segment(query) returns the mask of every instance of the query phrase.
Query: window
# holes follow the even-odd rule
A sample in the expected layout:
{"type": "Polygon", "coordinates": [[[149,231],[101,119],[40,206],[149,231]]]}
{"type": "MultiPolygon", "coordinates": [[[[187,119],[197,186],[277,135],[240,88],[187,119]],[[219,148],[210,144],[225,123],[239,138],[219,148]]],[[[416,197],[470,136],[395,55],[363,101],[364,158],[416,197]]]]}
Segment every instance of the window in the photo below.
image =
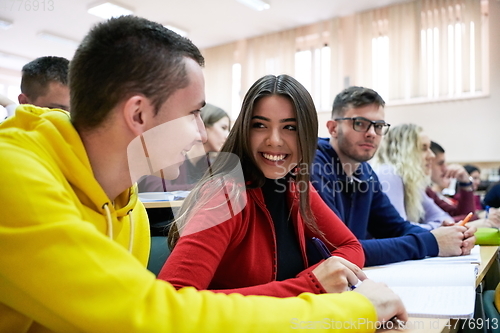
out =
{"type": "MultiPolygon", "coordinates": [[[[368,73],[365,68],[358,77],[357,84],[370,85],[383,96],[386,101],[411,101],[463,98],[488,93],[488,74],[487,70],[488,52],[488,1],[458,0],[437,0],[432,2],[426,1],[416,2],[419,6],[410,3],[374,11],[373,15],[360,16],[360,29],[365,35],[360,36],[367,44],[369,36],[371,43],[371,66],[368,73]]],[[[357,50],[357,60],[370,61],[363,46],[357,50]]]]}
{"type": "Polygon", "coordinates": [[[295,77],[310,93],[315,103],[316,109],[320,111],[330,110],[331,106],[331,66],[331,51],[329,46],[325,45],[322,47],[310,49],[312,50],[297,51],[295,54],[295,77]]]}

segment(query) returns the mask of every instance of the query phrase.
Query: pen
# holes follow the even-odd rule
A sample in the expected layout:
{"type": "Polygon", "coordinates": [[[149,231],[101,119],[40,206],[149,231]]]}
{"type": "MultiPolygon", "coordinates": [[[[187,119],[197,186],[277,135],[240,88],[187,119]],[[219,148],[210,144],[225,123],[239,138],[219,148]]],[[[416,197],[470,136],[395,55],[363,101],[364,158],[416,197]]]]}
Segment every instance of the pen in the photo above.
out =
{"type": "Polygon", "coordinates": [[[462,221],[457,224],[460,226],[465,226],[466,223],[469,222],[469,221],[473,214],[471,211],[462,221]]]}
{"type": "MultiPolygon", "coordinates": [[[[311,241],[312,241],[319,253],[321,254],[322,258],[326,260],[332,256],[331,253],[325,244],[319,239],[315,237],[312,237],[311,241]]],[[[351,289],[349,290],[354,290],[360,282],[359,280],[357,285],[351,285],[349,282],[347,287],[351,289]]]]}
{"type": "Polygon", "coordinates": [[[388,330],[396,330],[405,329],[405,327],[406,323],[403,321],[397,318],[397,316],[394,316],[388,320],[381,323],[379,321],[379,325],[375,328],[379,329],[388,330]]]}
{"type": "Polygon", "coordinates": [[[316,248],[321,255],[323,259],[327,259],[332,256],[330,252],[324,243],[319,239],[315,237],[311,237],[313,238],[311,239],[316,248]]]}
{"type": "Polygon", "coordinates": [[[394,322],[398,326],[394,328],[398,329],[402,329],[405,328],[405,324],[406,324],[405,322],[399,319],[395,316],[393,317],[392,317],[390,321],[394,322]]]}
{"type": "Polygon", "coordinates": [[[363,281],[358,280],[358,283],[354,285],[352,285],[349,283],[348,285],[351,290],[353,290],[357,288],[362,282],[363,281]]]}
{"type": "Polygon", "coordinates": [[[489,214],[490,206],[486,205],[488,206],[485,206],[485,220],[487,220],[489,216],[489,214]]]}

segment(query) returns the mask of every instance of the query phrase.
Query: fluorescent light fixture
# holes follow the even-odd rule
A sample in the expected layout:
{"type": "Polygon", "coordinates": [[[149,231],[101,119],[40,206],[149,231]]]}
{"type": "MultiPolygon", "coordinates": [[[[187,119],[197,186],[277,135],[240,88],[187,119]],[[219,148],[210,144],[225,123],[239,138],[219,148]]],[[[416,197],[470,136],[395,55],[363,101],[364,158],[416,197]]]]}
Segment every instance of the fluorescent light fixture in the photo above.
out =
{"type": "Polygon", "coordinates": [[[37,36],[46,40],[55,42],[66,45],[71,47],[76,48],[79,46],[79,42],[76,41],[69,38],[60,36],[49,32],[38,32],[37,36]]]}
{"type": "Polygon", "coordinates": [[[13,22],[11,21],[6,20],[4,19],[0,19],[0,29],[4,29],[4,30],[8,29],[12,26],[13,22]]]}
{"type": "Polygon", "coordinates": [[[271,8],[270,7],[270,5],[264,1],[260,0],[236,0],[239,2],[257,11],[260,11],[271,8]]]}
{"type": "Polygon", "coordinates": [[[115,3],[108,2],[104,2],[97,5],[94,5],[88,9],[88,13],[99,17],[105,19],[109,19],[113,17],[118,17],[120,16],[133,14],[132,10],[124,7],[115,3]]]}
{"type": "Polygon", "coordinates": [[[188,33],[186,30],[182,29],[172,25],[168,24],[164,24],[164,27],[175,32],[176,33],[184,37],[187,37],[188,33]]]}
{"type": "Polygon", "coordinates": [[[0,51],[0,63],[1,63],[0,67],[15,70],[21,71],[22,67],[29,62],[33,60],[33,59],[28,58],[10,53],[0,51]]]}

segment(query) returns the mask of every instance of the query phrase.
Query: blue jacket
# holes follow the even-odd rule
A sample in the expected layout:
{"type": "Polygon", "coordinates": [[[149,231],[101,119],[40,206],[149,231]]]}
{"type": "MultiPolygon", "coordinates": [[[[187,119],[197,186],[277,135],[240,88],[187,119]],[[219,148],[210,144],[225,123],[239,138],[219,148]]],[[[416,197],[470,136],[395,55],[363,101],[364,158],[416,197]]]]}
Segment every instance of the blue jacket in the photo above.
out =
{"type": "Polygon", "coordinates": [[[329,138],[319,138],[317,150],[311,173],[311,182],[327,205],[335,212],[361,242],[365,253],[366,261],[365,266],[379,265],[413,259],[419,259],[429,256],[437,256],[439,251],[437,241],[432,233],[403,219],[391,203],[386,194],[382,192],[382,187],[377,176],[368,163],[363,162],[349,179],[345,174],[337,154],[329,142],[329,138]]]}

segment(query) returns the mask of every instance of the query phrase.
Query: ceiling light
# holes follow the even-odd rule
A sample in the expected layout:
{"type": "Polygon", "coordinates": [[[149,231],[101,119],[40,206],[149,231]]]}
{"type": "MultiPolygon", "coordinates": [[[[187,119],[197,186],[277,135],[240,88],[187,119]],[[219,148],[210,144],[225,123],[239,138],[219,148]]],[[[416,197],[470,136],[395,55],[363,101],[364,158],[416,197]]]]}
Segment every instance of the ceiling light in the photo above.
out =
{"type": "Polygon", "coordinates": [[[0,51],[0,59],[1,67],[20,71],[24,65],[31,61],[32,59],[17,55],[0,51]]]}
{"type": "Polygon", "coordinates": [[[165,24],[164,27],[175,32],[176,33],[184,37],[187,37],[188,33],[188,32],[182,29],[175,26],[169,24],[165,24]]]}
{"type": "Polygon", "coordinates": [[[79,42],[78,42],[74,40],[47,32],[40,32],[36,35],[39,37],[49,41],[53,41],[68,46],[75,48],[79,47],[79,42]]]}
{"type": "Polygon", "coordinates": [[[13,23],[14,22],[10,21],[4,19],[0,19],[0,29],[4,29],[5,30],[11,27],[13,23]]]}
{"type": "Polygon", "coordinates": [[[122,5],[118,5],[114,3],[109,2],[105,2],[97,5],[94,5],[88,9],[88,13],[100,17],[104,19],[109,19],[113,17],[118,17],[120,16],[133,14],[133,10],[123,7],[122,5]]]}
{"type": "Polygon", "coordinates": [[[239,2],[255,10],[260,11],[271,8],[269,7],[271,6],[267,3],[261,0],[236,0],[239,2]]]}

